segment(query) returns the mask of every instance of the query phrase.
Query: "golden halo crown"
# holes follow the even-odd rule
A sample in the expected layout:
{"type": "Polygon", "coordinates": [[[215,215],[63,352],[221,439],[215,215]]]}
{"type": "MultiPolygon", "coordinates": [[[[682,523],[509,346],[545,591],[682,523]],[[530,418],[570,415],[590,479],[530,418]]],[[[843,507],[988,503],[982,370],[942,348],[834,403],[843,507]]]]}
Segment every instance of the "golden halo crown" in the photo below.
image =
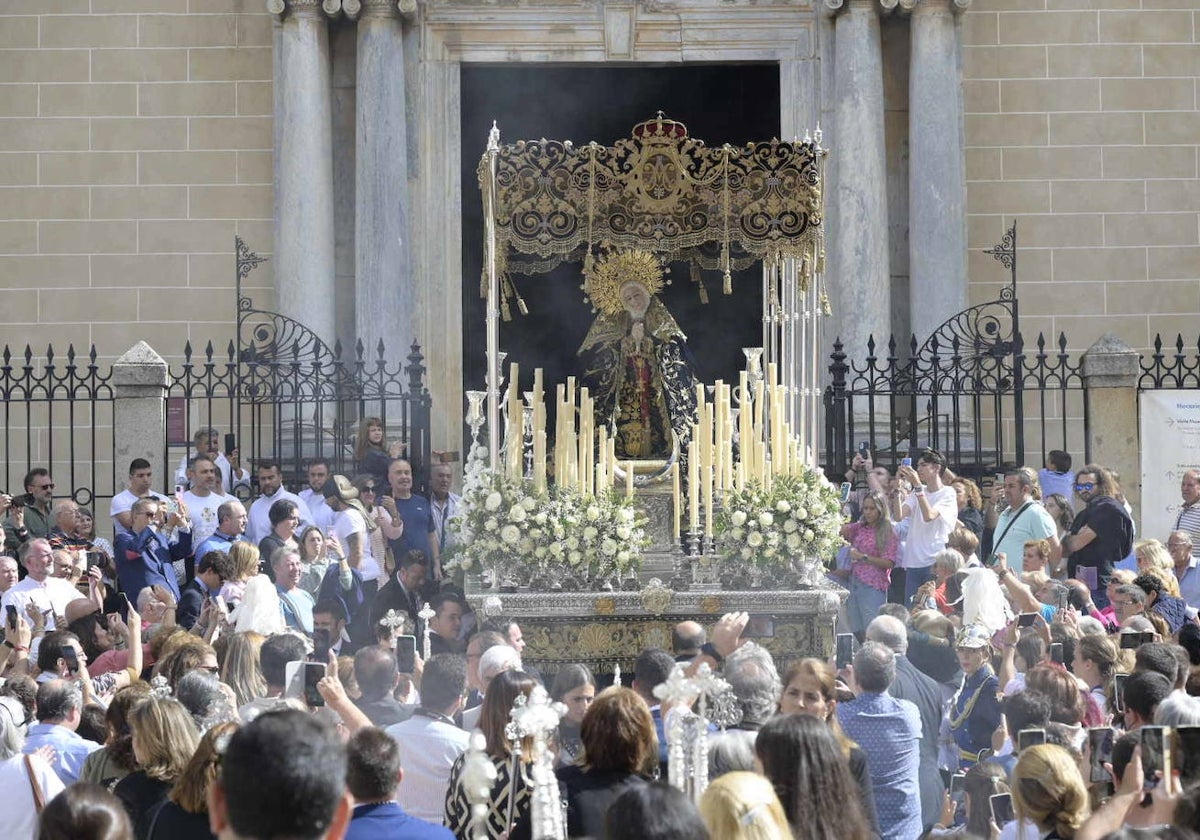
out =
{"type": "Polygon", "coordinates": [[[626,309],[619,294],[622,286],[630,282],[636,282],[642,285],[652,297],[660,293],[666,284],[663,267],[656,256],[646,250],[624,250],[611,252],[600,258],[590,272],[585,273],[584,290],[593,308],[609,316],[617,316],[626,309]]]}

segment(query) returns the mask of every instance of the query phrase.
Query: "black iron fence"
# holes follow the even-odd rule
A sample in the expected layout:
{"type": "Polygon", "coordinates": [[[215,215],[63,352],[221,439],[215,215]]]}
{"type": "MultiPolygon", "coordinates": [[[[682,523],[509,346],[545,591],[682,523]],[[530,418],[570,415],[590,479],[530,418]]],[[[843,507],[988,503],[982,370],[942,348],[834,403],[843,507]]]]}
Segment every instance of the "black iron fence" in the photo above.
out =
{"type": "Polygon", "coordinates": [[[85,360],[79,358],[72,344],[63,358],[49,345],[43,357],[37,357],[28,345],[15,359],[9,346],[4,347],[0,369],[0,414],[4,433],[0,453],[3,463],[3,482],[0,491],[16,496],[24,494],[23,477],[34,466],[49,468],[56,485],[55,496],[69,495],[85,508],[101,504],[105,515],[114,489],[113,456],[114,400],[110,368],[97,365],[97,349],[92,345],[85,360]]]}
{"type": "Polygon", "coordinates": [[[1152,354],[1141,356],[1141,373],[1138,384],[1139,390],[1170,389],[1200,389],[1200,338],[1191,346],[1186,346],[1182,336],[1177,334],[1174,344],[1174,353],[1164,352],[1164,343],[1160,334],[1155,337],[1152,354]]]}

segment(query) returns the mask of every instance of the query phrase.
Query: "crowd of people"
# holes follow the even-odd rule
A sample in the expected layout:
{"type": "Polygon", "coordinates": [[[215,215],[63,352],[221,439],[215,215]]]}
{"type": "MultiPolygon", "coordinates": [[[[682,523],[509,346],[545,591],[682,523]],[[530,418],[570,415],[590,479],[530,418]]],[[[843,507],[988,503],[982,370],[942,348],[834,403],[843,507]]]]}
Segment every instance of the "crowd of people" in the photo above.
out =
{"type": "Polygon", "coordinates": [[[0,560],[4,640],[0,648],[0,830],[15,838],[511,838],[533,837],[535,747],[510,727],[512,711],[545,690],[562,715],[550,748],[568,837],[868,840],[964,837],[1010,840],[1200,836],[1200,716],[1200,589],[1193,546],[1200,540],[1200,475],[1185,474],[1176,531],[1138,542],[1115,476],[1099,464],[1072,471],[1067,453],[1053,452],[1043,471],[1014,466],[983,491],[930,450],[891,473],[862,448],[852,463],[844,545],[829,574],[848,589],[833,658],[777,661],[764,646],[744,637],[749,615],[729,612],[709,628],[688,620],[675,625],[670,649],[643,649],[622,685],[580,662],[546,675],[523,659],[524,639],[516,621],[477,614],[440,564],[461,499],[452,493],[453,464],[432,466],[427,497],[414,492],[413,468],[374,417],[360,428],[356,476],[335,475],[321,459],[307,464],[307,487],[291,493],[276,462],[256,461],[252,477],[213,429],[202,430],[171,494],[153,491],[154,464],[133,460],[127,489],[112,500],[113,541],[96,538],[93,516],[56,489],[47,469],[30,470],[22,496],[0,496],[7,550],[0,560]],[[735,713],[708,734],[708,785],[697,802],[667,783],[671,755],[665,735],[687,702],[657,691],[679,667],[693,675],[705,664],[727,681],[735,713]],[[248,506],[231,493],[241,486],[257,488],[248,506]]]}

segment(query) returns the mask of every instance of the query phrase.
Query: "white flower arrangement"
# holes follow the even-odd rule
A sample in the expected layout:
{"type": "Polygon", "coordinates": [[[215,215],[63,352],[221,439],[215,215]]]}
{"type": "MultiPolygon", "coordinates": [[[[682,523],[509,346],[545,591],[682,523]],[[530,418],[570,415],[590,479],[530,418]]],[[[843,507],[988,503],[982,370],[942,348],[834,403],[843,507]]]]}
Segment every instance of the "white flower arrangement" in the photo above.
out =
{"type": "Polygon", "coordinates": [[[570,580],[580,586],[590,583],[599,585],[618,580],[639,569],[643,549],[650,541],[645,529],[646,520],[627,499],[610,493],[587,498],[574,489],[552,487],[538,494],[528,480],[513,481],[487,468],[487,449],[477,444],[472,450],[464,477],[463,514],[447,524],[457,536],[456,545],[445,562],[446,568],[491,573],[493,586],[570,580]]]}
{"type": "Polygon", "coordinates": [[[812,580],[814,569],[841,544],[840,531],[843,520],[837,490],[820,471],[806,469],[800,475],[776,477],[769,491],[755,481],[741,491],[732,490],[726,494],[714,527],[725,572],[736,577],[741,571],[778,580],[799,574],[800,579],[812,580]]]}

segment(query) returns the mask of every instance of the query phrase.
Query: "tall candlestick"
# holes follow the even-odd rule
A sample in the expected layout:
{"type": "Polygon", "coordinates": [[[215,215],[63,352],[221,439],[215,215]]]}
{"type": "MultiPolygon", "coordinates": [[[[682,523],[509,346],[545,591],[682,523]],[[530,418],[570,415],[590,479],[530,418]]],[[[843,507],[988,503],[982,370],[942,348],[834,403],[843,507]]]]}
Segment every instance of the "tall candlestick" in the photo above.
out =
{"type": "Polygon", "coordinates": [[[539,430],[534,433],[534,465],[533,474],[535,492],[542,493],[546,488],[546,434],[544,430],[539,430]]]}
{"type": "MultiPolygon", "coordinates": [[[[694,438],[689,444],[688,492],[689,508],[689,531],[696,534],[699,529],[699,459],[697,443],[694,438]]],[[[696,435],[695,426],[692,433],[696,435]]]]}
{"type": "Polygon", "coordinates": [[[713,462],[716,488],[721,489],[724,473],[724,438],[725,420],[723,400],[724,384],[722,380],[716,380],[713,407],[714,411],[714,453],[713,462]]]}
{"type": "Polygon", "coordinates": [[[632,499],[634,494],[634,470],[633,461],[626,461],[625,463],[626,477],[626,499],[632,499]]]}
{"type": "Polygon", "coordinates": [[[677,543],[681,533],[682,501],[680,491],[680,473],[678,459],[672,465],[672,486],[673,534],[677,543]]]}
{"type": "Polygon", "coordinates": [[[524,416],[519,385],[519,364],[515,362],[510,364],[509,391],[510,398],[509,405],[508,471],[509,479],[519,480],[522,476],[524,437],[523,420],[524,416]]]}
{"type": "Polygon", "coordinates": [[[608,493],[611,483],[608,476],[607,469],[607,427],[601,426],[599,430],[599,440],[597,448],[596,494],[608,493]]]}
{"type": "Polygon", "coordinates": [[[707,466],[702,469],[701,484],[702,484],[704,508],[704,533],[707,538],[713,536],[713,499],[714,495],[713,490],[713,467],[707,466]]]}

